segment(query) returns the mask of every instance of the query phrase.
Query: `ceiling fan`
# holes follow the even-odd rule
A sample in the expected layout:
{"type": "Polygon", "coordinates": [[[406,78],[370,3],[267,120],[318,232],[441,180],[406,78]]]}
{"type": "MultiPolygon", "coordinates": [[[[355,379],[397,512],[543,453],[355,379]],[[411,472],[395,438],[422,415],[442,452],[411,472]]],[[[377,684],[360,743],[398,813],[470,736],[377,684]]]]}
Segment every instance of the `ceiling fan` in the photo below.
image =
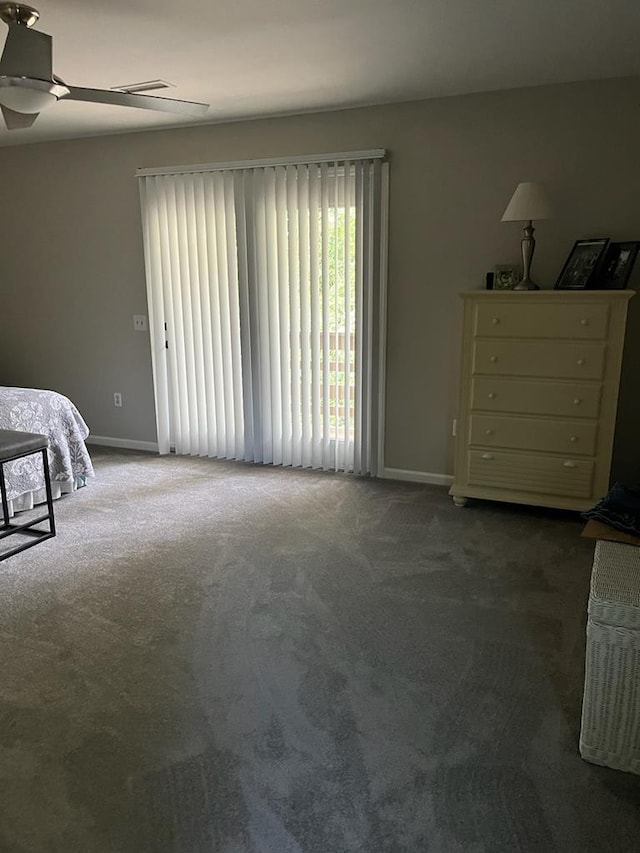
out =
{"type": "Polygon", "coordinates": [[[0,107],[8,130],[30,127],[36,120],[40,112],[61,99],[132,107],[197,116],[203,115],[209,109],[206,104],[119,91],[76,87],[68,85],[52,72],[52,36],[31,28],[39,18],[39,12],[33,7],[20,3],[0,2],[0,18],[9,28],[0,63],[0,107]]]}

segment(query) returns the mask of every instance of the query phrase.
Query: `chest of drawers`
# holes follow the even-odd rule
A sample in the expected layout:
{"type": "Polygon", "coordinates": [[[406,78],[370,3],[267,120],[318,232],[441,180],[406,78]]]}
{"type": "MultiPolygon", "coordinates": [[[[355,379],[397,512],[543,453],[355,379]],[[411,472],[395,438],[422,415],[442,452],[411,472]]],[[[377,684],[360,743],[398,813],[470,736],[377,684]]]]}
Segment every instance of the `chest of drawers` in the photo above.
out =
{"type": "Polygon", "coordinates": [[[461,388],[454,479],[450,492],[459,506],[472,497],[578,510],[590,508],[608,489],[627,307],[632,291],[577,291],[500,292],[482,291],[463,294],[464,306],[461,388]]]}

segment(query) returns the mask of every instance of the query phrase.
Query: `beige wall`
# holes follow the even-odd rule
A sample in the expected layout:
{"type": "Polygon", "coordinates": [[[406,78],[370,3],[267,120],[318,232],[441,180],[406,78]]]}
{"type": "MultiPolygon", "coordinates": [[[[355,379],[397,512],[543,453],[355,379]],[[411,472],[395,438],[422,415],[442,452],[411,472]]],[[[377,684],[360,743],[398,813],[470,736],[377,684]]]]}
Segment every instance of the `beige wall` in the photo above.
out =
{"type": "MultiPolygon", "coordinates": [[[[76,401],[95,434],[147,441],[156,439],[148,336],[133,331],[132,314],[146,312],[141,232],[135,168],[385,147],[391,158],[390,258],[388,316],[386,465],[396,468],[439,473],[451,472],[451,420],[456,410],[460,304],[455,295],[461,290],[482,287],[487,269],[519,259],[520,226],[500,223],[500,216],[519,180],[542,180],[553,197],[557,218],[539,225],[534,274],[544,286],[552,286],[572,243],[577,238],[605,235],[617,239],[640,239],[640,83],[634,79],[494,93],[310,115],[7,148],[0,154],[0,188],[3,206],[0,264],[0,383],[56,388],[76,401]],[[124,408],[113,408],[113,391],[123,392],[124,408]]],[[[633,336],[628,342],[616,453],[619,475],[632,465],[640,477],[637,446],[640,422],[636,399],[639,321],[632,319],[633,336]]],[[[640,265],[633,279],[640,289],[640,265]]]]}

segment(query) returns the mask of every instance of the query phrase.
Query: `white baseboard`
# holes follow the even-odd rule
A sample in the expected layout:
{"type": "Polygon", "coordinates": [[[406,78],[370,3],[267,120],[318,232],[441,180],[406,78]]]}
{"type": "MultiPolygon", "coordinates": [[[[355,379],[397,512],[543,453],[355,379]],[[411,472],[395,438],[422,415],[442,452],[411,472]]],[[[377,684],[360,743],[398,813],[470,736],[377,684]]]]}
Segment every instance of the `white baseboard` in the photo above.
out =
{"type": "Polygon", "coordinates": [[[453,477],[450,475],[400,469],[385,467],[380,474],[381,478],[421,483],[425,483],[446,486],[450,485],[453,481],[453,477]]]}
{"type": "MultiPolygon", "coordinates": [[[[379,475],[383,479],[388,479],[445,486],[449,486],[453,481],[453,476],[451,475],[384,467],[379,475]]],[[[95,435],[91,434],[85,442],[89,444],[119,448],[154,452],[158,453],[158,443],[154,442],[95,435]]]]}
{"type": "Polygon", "coordinates": [[[158,446],[157,442],[144,441],[131,439],[124,439],[90,434],[86,441],[87,444],[91,444],[118,448],[158,452],[158,446]]]}

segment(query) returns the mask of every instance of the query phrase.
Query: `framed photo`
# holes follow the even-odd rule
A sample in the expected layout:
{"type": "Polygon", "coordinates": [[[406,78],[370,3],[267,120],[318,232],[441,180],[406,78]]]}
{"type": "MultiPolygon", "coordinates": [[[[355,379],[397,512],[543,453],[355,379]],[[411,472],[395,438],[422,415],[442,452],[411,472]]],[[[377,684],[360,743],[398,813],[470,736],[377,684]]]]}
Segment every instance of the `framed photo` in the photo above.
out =
{"type": "Polygon", "coordinates": [[[522,278],[522,271],[520,266],[516,265],[498,265],[494,267],[493,283],[492,290],[512,290],[515,286],[522,278]]]}
{"type": "Polygon", "coordinates": [[[594,238],[596,239],[580,240],[576,241],[567,259],[555,285],[555,289],[586,289],[591,286],[600,269],[603,258],[609,244],[609,238],[594,238]]]}
{"type": "Polygon", "coordinates": [[[595,282],[595,287],[603,289],[625,289],[640,249],[640,242],[614,242],[609,244],[607,251],[604,258],[601,270],[595,282]]]}

